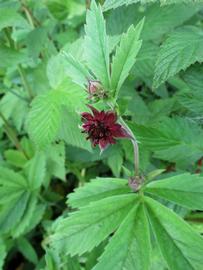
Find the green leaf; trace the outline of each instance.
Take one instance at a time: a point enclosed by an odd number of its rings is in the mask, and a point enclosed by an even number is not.
[[[135,205],[121,224],[119,228],[110,240],[109,244],[106,247],[104,252],[100,258],[98,264],[92,270],[121,270],[125,269],[132,270],[148,270],[150,263],[150,237],[147,218],[145,212],[143,204]]]
[[[75,208],[82,207],[87,205],[91,202],[99,201],[100,200],[108,197],[126,193],[130,191],[130,188],[127,186],[128,184],[127,180],[123,179],[115,178],[96,178],[82,187],[77,188],[74,193],[70,193],[68,196],[68,203],[71,207]]]
[[[25,164],[27,161],[27,160],[23,153],[17,150],[9,149],[4,152],[4,155],[6,159],[8,162],[9,163],[15,166],[15,167],[22,168],[23,168]]]
[[[1,61],[0,64],[0,68],[17,67],[18,64],[26,62],[28,58],[27,57],[24,51],[18,51],[12,48],[7,47],[3,45],[0,45],[0,57]]]
[[[33,29],[35,30],[30,31],[26,37],[26,42],[28,50],[28,52],[29,56],[33,58],[34,61],[37,61],[37,59],[39,56],[40,52],[44,49],[46,44],[48,41],[47,33],[45,28],[41,27],[37,28]]]
[[[38,257],[36,252],[34,248],[31,244],[26,238],[22,237],[17,240],[17,245],[19,250],[23,255],[24,257],[34,264],[37,264],[38,260]]]
[[[84,88],[87,88],[88,80],[90,80],[92,76],[90,74],[85,66],[80,62],[74,58],[71,54],[64,52],[63,53],[67,64],[65,66],[65,70],[67,70],[67,73],[70,78],[72,78],[73,82],[77,83],[78,84]]]
[[[87,65],[96,76],[97,80],[101,81],[105,88],[109,89],[110,83],[109,60],[109,56],[108,39],[106,33],[106,27],[102,12],[101,7],[96,5],[95,0],[93,0],[91,4],[91,9],[87,11],[86,23],[85,28],[85,32],[86,34],[84,44],[85,57],[87,61]]]
[[[66,108],[62,110],[62,116],[63,114],[61,127],[59,131],[58,138],[63,139],[67,144],[83,149],[85,149],[91,152],[92,150],[90,142],[87,140],[86,139],[85,135],[81,133],[81,127],[80,129],[81,122],[81,118],[79,114],[75,112],[72,112],[68,111]]]
[[[140,34],[142,30],[144,22],[144,20],[142,20],[136,27],[132,26],[129,28],[127,33],[122,35],[119,47],[117,47],[115,57],[114,55],[112,66],[112,67],[111,87],[117,94],[123,83],[127,77],[130,71],[136,60],[136,57],[141,47],[142,42],[139,40]]]
[[[201,177],[197,175],[192,175],[188,173],[178,175],[161,180],[152,182],[147,185],[145,190],[150,193],[171,201],[194,210],[203,210],[203,177]]]
[[[20,220],[15,226],[12,230],[11,232],[12,236],[16,238],[23,234],[28,228],[30,225],[34,225],[32,224],[31,223],[33,215],[33,214],[36,210],[37,202],[37,197],[35,193],[32,194],[28,194],[30,195],[28,200],[27,201],[26,206]]]
[[[184,3],[193,3],[194,5],[194,2],[198,3],[202,3],[202,0],[106,0],[103,6],[103,10],[106,11],[110,9],[114,9],[120,6],[125,5],[130,5],[136,3],[146,4],[147,3],[153,3],[157,2],[163,5],[166,4],[172,4],[177,3],[175,4]]]
[[[156,64],[155,70],[154,81],[154,87],[157,88],[160,84],[164,83],[168,79],[176,74],[180,71],[185,69],[192,64],[198,61],[201,62],[203,59],[202,49],[203,43],[203,30],[194,26],[185,26],[171,33],[161,47]]]
[[[46,158],[44,152],[40,151],[42,152],[36,152],[35,156],[29,161],[27,170],[28,172],[28,180],[30,185],[33,189],[37,189],[40,188],[43,182],[45,176],[46,168]]]
[[[0,203],[1,207],[0,212],[0,229],[1,233],[11,232],[14,237],[20,235],[28,225],[33,214],[34,208],[36,204],[37,199],[36,194],[31,192],[29,187],[28,182],[23,176],[9,169],[4,168],[0,168]]]
[[[61,120],[61,106],[59,103],[60,92],[59,94],[57,91],[51,91],[47,93],[37,96],[32,103],[32,107],[29,113],[27,120],[27,127],[30,137],[39,148],[43,148],[52,142],[56,137],[60,126]]]
[[[182,269],[187,270],[198,270],[202,268],[203,262],[202,254],[203,252],[203,240],[201,236],[195,231],[189,225],[173,212],[164,206],[150,198],[145,197],[145,200],[148,213],[151,224],[163,256],[171,270],[178,270]]]
[[[69,217],[62,219],[57,222],[55,230],[55,234],[50,238],[52,245],[60,252],[73,256],[77,254],[80,255],[86,252],[91,250],[105,239],[111,233],[117,229],[122,221],[126,216],[137,200],[137,196],[134,194],[128,194],[126,195],[119,195],[112,197],[106,198],[100,201],[94,202],[74,213],[71,213]]]
[[[26,20],[14,9],[10,8],[6,8],[0,7],[0,30],[4,29],[2,28],[17,26],[23,28],[28,27],[28,24]]]
[[[187,165],[188,164],[193,163],[199,159],[202,155],[203,136],[203,132],[201,128],[195,123],[187,119],[176,117],[178,118],[165,118],[163,121],[156,124],[151,127],[138,126],[132,125],[132,128],[138,140],[148,149],[155,152],[154,156],[157,158]]]
[[[3,270],[4,261],[6,257],[6,253],[7,255],[6,251],[6,247],[2,239],[0,237],[0,270]]]

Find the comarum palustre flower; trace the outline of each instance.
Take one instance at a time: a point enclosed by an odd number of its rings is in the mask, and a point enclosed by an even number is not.
[[[99,145],[100,149],[103,150],[110,144],[115,144],[117,138],[132,138],[130,134],[127,132],[123,126],[117,123],[117,115],[115,112],[111,111],[103,111],[105,110],[100,111],[89,105],[87,106],[92,110],[92,114],[88,112],[85,112],[81,114],[83,123],[82,127],[83,131],[82,132],[88,134],[87,139],[88,139],[92,142],[93,146]]]

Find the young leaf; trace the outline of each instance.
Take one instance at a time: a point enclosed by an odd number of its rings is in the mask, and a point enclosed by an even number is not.
[[[117,229],[122,221],[126,216],[130,210],[135,204],[137,200],[137,196],[134,194],[128,194],[124,195],[118,195],[113,197],[109,197],[99,201],[90,203],[90,204],[82,208],[79,211],[72,213],[68,218],[60,219],[56,225],[55,233],[50,239],[53,246],[60,252],[73,256],[77,254],[80,255],[86,252],[91,250],[105,239],[111,233]]]
[[[159,53],[155,69],[154,81],[153,86],[156,88],[163,83],[168,79],[197,61],[201,62],[203,59],[202,51],[203,41],[203,34],[202,29],[194,26],[185,26],[170,34],[169,36],[163,44]]]
[[[91,9],[87,11],[87,14],[85,30],[86,34],[84,44],[85,53],[85,57],[87,61],[87,64],[92,71],[96,75],[96,79],[101,81],[105,88],[109,88],[110,84],[109,61],[109,55],[108,40],[106,32],[106,27],[102,12],[101,7],[96,5],[95,0],[93,0],[91,4]]]
[[[123,179],[113,178],[98,178],[94,180],[82,187],[77,188],[74,193],[70,193],[68,196],[68,200],[67,202],[71,207],[75,208],[79,208],[87,205],[91,202],[99,201],[100,200],[108,197],[117,195],[121,194],[125,194],[130,191],[130,188],[126,185],[128,184],[127,180]]]
[[[203,210],[203,177],[201,177],[197,175],[192,175],[188,173],[178,175],[161,180],[152,182],[147,185],[145,190],[150,193],[171,201],[194,210]]]
[[[173,212],[164,206],[150,198],[146,197],[145,200],[150,222],[151,224],[163,256],[167,263],[170,270],[178,270],[182,269],[187,270],[198,270],[202,268],[203,262],[202,254],[203,252],[203,240],[201,236],[195,231],[185,222],[178,216]]]
[[[150,237],[147,218],[145,212],[143,204],[139,204],[134,206],[125,219],[106,247],[104,252],[100,258],[98,264],[92,270],[121,270],[125,269],[132,270],[148,270],[150,263]]]
[[[119,47],[117,47],[115,56],[113,59],[112,68],[111,87],[117,94],[123,83],[127,77],[129,73],[129,72],[134,64],[136,59],[136,57],[141,47],[142,42],[139,40],[140,34],[142,30],[144,22],[144,18],[135,28],[132,24],[127,33],[122,35]]]

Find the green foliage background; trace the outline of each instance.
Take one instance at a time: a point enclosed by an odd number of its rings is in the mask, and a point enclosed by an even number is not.
[[[91,1],[79,0],[0,0],[0,269],[73,270],[203,270],[203,241],[200,235],[203,231],[203,179],[202,175],[203,133],[203,1],[159,0],[121,0]],[[108,100],[96,100],[95,105],[98,109],[108,109],[109,101],[116,105],[116,110],[125,120],[139,142],[140,154],[140,170],[146,181],[140,193],[132,193],[127,180],[133,174],[133,149],[129,140],[121,140],[100,154],[98,148],[93,148],[81,132],[80,113],[88,110],[86,105],[89,101],[87,91],[88,79],[98,79],[108,94]]]

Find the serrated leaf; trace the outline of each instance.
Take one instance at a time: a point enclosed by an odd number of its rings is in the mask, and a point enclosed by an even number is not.
[[[73,82],[77,83],[78,84],[84,88],[87,88],[88,80],[90,80],[92,77],[89,72],[87,68],[80,62],[71,55],[70,53],[62,52],[62,54],[65,58],[65,63],[67,63],[64,68],[67,70],[67,73],[70,78],[72,78]]]
[[[119,47],[117,47],[115,57],[114,55],[112,66],[111,87],[116,93],[117,94],[123,83],[127,77],[130,71],[136,60],[136,57],[141,47],[142,42],[139,40],[140,34],[142,30],[144,22],[144,20],[142,20],[135,28],[133,25],[129,28],[127,33],[122,35]]]
[[[123,179],[115,178],[98,178],[94,180],[93,180],[82,187],[77,188],[74,193],[70,193],[68,196],[68,200],[67,202],[71,207],[75,208],[82,207],[89,204],[89,203],[101,200],[108,197],[126,193],[130,191],[130,188],[127,186],[128,184],[127,180]]]
[[[32,107],[29,113],[27,120],[27,126],[28,132],[31,138],[34,142],[40,149],[45,147],[49,144],[55,139],[60,126],[61,120],[61,106],[58,100],[59,96],[56,90],[37,96],[32,103]]]
[[[156,124],[151,127],[137,126],[132,126],[133,131],[134,129],[135,134],[140,142],[148,149],[155,152],[154,156],[161,159],[183,164],[188,164],[193,163],[199,159],[202,155],[203,136],[203,132],[201,128],[195,123],[187,119],[177,117],[172,119],[170,118],[166,118],[160,122]]]
[[[104,252],[100,258],[98,264],[92,270],[122,270],[126,269],[131,270],[148,270],[150,263],[150,237],[147,218],[145,212],[144,206],[141,204],[136,204],[133,208],[129,213],[106,247]]]
[[[137,201],[137,196],[134,194],[129,194],[125,195],[119,195],[112,197],[106,198],[100,201],[94,202],[74,213],[72,213],[69,217],[58,221],[56,225],[55,233],[50,239],[53,246],[60,252],[73,256],[77,254],[79,255],[91,250],[100,243],[111,233],[118,228],[120,224]]]
[[[58,134],[58,138],[63,139],[67,144],[80,148],[85,149],[91,152],[92,150],[90,142],[86,140],[85,136],[81,132],[81,127],[80,129],[81,122],[81,118],[79,114],[75,112],[70,112],[65,107],[62,111],[62,117],[63,115],[61,127]]]
[[[0,201],[1,206],[0,211],[0,229],[1,233],[5,233],[10,232],[14,236],[19,235],[22,233],[29,222],[33,214],[34,208],[32,206],[34,200],[34,205],[35,207],[37,199],[36,194],[31,192],[28,182],[25,178],[18,173],[6,168],[0,168],[0,194],[2,195]]]
[[[142,4],[153,3],[157,2],[163,5],[175,4],[184,3],[203,3],[203,1],[201,0],[106,0],[103,6],[103,10],[106,11],[110,9],[114,9],[124,5],[129,5],[133,4],[138,3]]]
[[[30,194],[28,201],[27,199],[26,207],[24,210],[23,214],[19,222],[14,225],[16,226],[12,229],[11,233],[14,238],[16,238],[23,234],[30,225],[32,218],[33,214],[35,211],[37,203],[37,199],[36,194]]]
[[[201,62],[203,59],[202,49],[203,43],[203,32],[200,28],[193,26],[185,26],[171,33],[161,47],[156,64],[155,70],[154,81],[153,86],[156,88],[163,83],[168,79],[176,74],[180,71],[185,69],[197,61]]]
[[[198,270],[202,268],[203,262],[202,254],[203,252],[203,240],[201,236],[191,227],[178,216],[173,212],[164,206],[150,198],[146,197],[145,200],[150,222],[151,224],[163,256],[166,261],[168,265],[170,270],[178,270],[182,269],[187,270]]]
[[[146,186],[146,192],[150,193],[171,201],[194,210],[202,210],[203,208],[203,177],[197,176],[199,175],[192,175],[188,173],[178,175],[161,180],[157,181],[154,181],[150,183]]]
[[[105,88],[109,89],[110,83],[109,60],[109,56],[108,39],[106,33],[106,27],[102,12],[101,7],[96,5],[95,0],[93,0],[91,4],[91,9],[87,11],[85,30],[86,35],[84,41],[85,57],[87,61],[87,65],[96,76],[97,80],[101,81]]]

